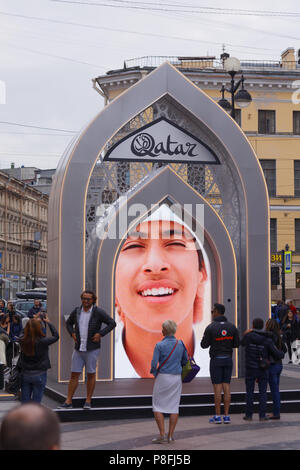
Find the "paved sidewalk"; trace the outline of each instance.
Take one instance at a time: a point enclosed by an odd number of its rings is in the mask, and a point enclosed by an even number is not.
[[[282,414],[280,421],[259,422],[258,415],[254,415],[253,422],[244,422],[241,414],[231,415],[232,424],[208,424],[208,416],[180,417],[175,433],[175,442],[171,444],[155,445],[151,443],[153,437],[157,436],[157,429],[154,419],[117,420],[65,423],[61,423],[61,446],[63,450],[128,450],[132,451],[147,450],[166,450],[171,451],[192,450],[300,450],[300,414]],[[15,401],[0,401],[0,421],[9,409],[20,403]],[[43,404],[52,408],[51,399],[44,399]],[[166,427],[169,422],[166,418]]]
[[[184,450],[290,450],[300,449],[300,414],[284,414],[280,421],[259,422],[257,415],[250,423],[243,421],[242,415],[232,415],[232,423],[223,425],[209,424],[206,416],[180,418],[175,433],[176,440],[173,444],[153,445],[150,440],[157,435],[157,429],[154,420],[109,421],[103,422],[62,424],[62,448],[72,450],[78,449],[95,450]]]
[[[287,413],[281,415],[281,420],[277,421],[259,422],[258,415],[254,415],[253,422],[244,422],[241,414],[231,414],[231,424],[223,424],[217,425],[208,423],[208,416],[180,417],[175,433],[176,441],[172,444],[154,445],[150,442],[157,436],[157,428],[154,419],[113,420],[65,423],[61,423],[61,431],[62,435],[61,442],[63,450],[121,450],[133,451],[146,450],[174,450],[178,451],[185,450],[300,450],[300,413]],[[8,410],[18,405],[18,401],[13,400],[2,392],[0,403],[0,422]],[[286,365],[283,375],[290,375],[295,378],[300,378],[300,367]],[[57,403],[44,395],[43,404],[51,408],[56,408]],[[166,430],[168,421],[166,418]]]

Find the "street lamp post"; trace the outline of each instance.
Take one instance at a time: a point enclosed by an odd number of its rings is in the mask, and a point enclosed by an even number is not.
[[[228,57],[223,62],[224,66],[224,70],[231,76],[230,88],[228,90],[223,84],[221,90],[222,98],[218,103],[223,109],[230,113],[231,116],[234,120],[236,116],[235,111],[235,103],[241,108],[247,107],[252,102],[252,98],[248,91],[244,87],[244,78],[243,73],[239,81],[235,82],[235,75],[241,71],[240,62],[239,60],[233,57]],[[231,94],[231,105],[225,98],[225,91]],[[241,85],[241,88],[238,92],[238,90]]]

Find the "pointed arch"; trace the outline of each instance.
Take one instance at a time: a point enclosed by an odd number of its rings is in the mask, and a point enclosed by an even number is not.
[[[86,257],[85,237],[86,223],[85,215],[88,184],[97,159],[111,138],[128,122],[150,105],[166,95],[175,100],[195,118],[207,132],[212,143],[217,143],[224,154],[224,158],[234,171],[242,220],[241,254],[238,271],[238,308],[241,313],[241,326],[246,327],[257,312],[267,315],[270,307],[269,218],[269,205],[266,185],[259,162],[249,142],[237,124],[210,98],[169,63],[165,63],[139,82],[134,85],[103,109],[69,146],[58,166],[49,202],[48,273],[49,310],[51,317],[56,319],[60,332],[60,339],[58,347],[58,357],[63,357],[66,364],[63,369],[59,358],[55,371],[58,380],[67,380],[72,344],[64,329],[64,315],[68,314],[78,302],[80,294],[85,285]]]

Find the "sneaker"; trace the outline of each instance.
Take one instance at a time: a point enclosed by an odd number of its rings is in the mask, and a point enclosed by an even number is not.
[[[159,437],[152,439],[152,443],[157,444],[161,444],[165,442],[166,442],[165,436],[159,436]]]
[[[216,416],[217,415],[213,416],[213,417],[209,419],[209,423],[212,424],[222,424],[222,421],[221,416]]]
[[[226,415],[227,416],[223,416],[223,423],[226,424],[230,424],[231,422],[230,416]]]
[[[83,409],[88,410],[92,409],[91,408],[91,403],[85,402],[83,406]]]
[[[175,441],[174,437],[168,437],[168,443],[174,443]]]
[[[252,416],[245,416],[244,415],[243,420],[248,421],[252,421]]]
[[[71,404],[63,403],[63,404],[59,406],[59,409],[69,409],[73,408],[72,403]]]

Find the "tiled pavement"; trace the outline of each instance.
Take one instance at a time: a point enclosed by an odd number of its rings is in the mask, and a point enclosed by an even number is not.
[[[244,422],[241,414],[235,414],[231,416],[232,424],[208,424],[208,416],[180,417],[175,433],[175,442],[171,444],[155,445],[150,442],[157,434],[157,429],[154,419],[115,420],[65,423],[61,423],[61,449],[66,450],[104,450],[108,451],[119,450],[135,451],[144,450],[175,451],[192,450],[300,450],[300,414],[287,413],[282,415],[280,421],[260,422],[255,414],[252,422]],[[0,421],[8,410],[20,403],[2,395],[0,402]],[[55,408],[57,404],[45,396],[42,403],[51,408]],[[293,372],[291,368],[285,367],[284,373],[288,374]]]
[[[150,440],[158,434],[154,419],[115,420],[66,423],[61,423],[61,449],[66,450],[129,450],[133,451],[144,450],[166,450],[170,451],[193,450],[300,450],[300,414],[282,414],[280,421],[259,422],[258,416],[254,415],[252,422],[244,422],[241,414],[231,415],[232,424],[208,424],[208,416],[180,417],[175,433],[175,440],[173,444],[154,445]],[[7,411],[18,404],[17,401],[7,400],[0,402],[0,422]],[[45,397],[43,404],[50,407],[55,404]],[[166,418],[166,427],[168,422]]]
[[[276,450],[280,449],[291,450],[300,449],[300,415],[284,414],[279,421],[260,422],[256,415],[251,423],[244,422],[241,415],[233,415],[231,424],[212,425],[208,423],[208,418],[204,416],[194,417],[184,417],[179,420],[175,434],[176,441],[172,444],[154,445],[150,441],[157,434],[155,420],[143,420],[83,423],[62,424],[62,448],[72,450],[78,449],[95,450],[178,450]]]

